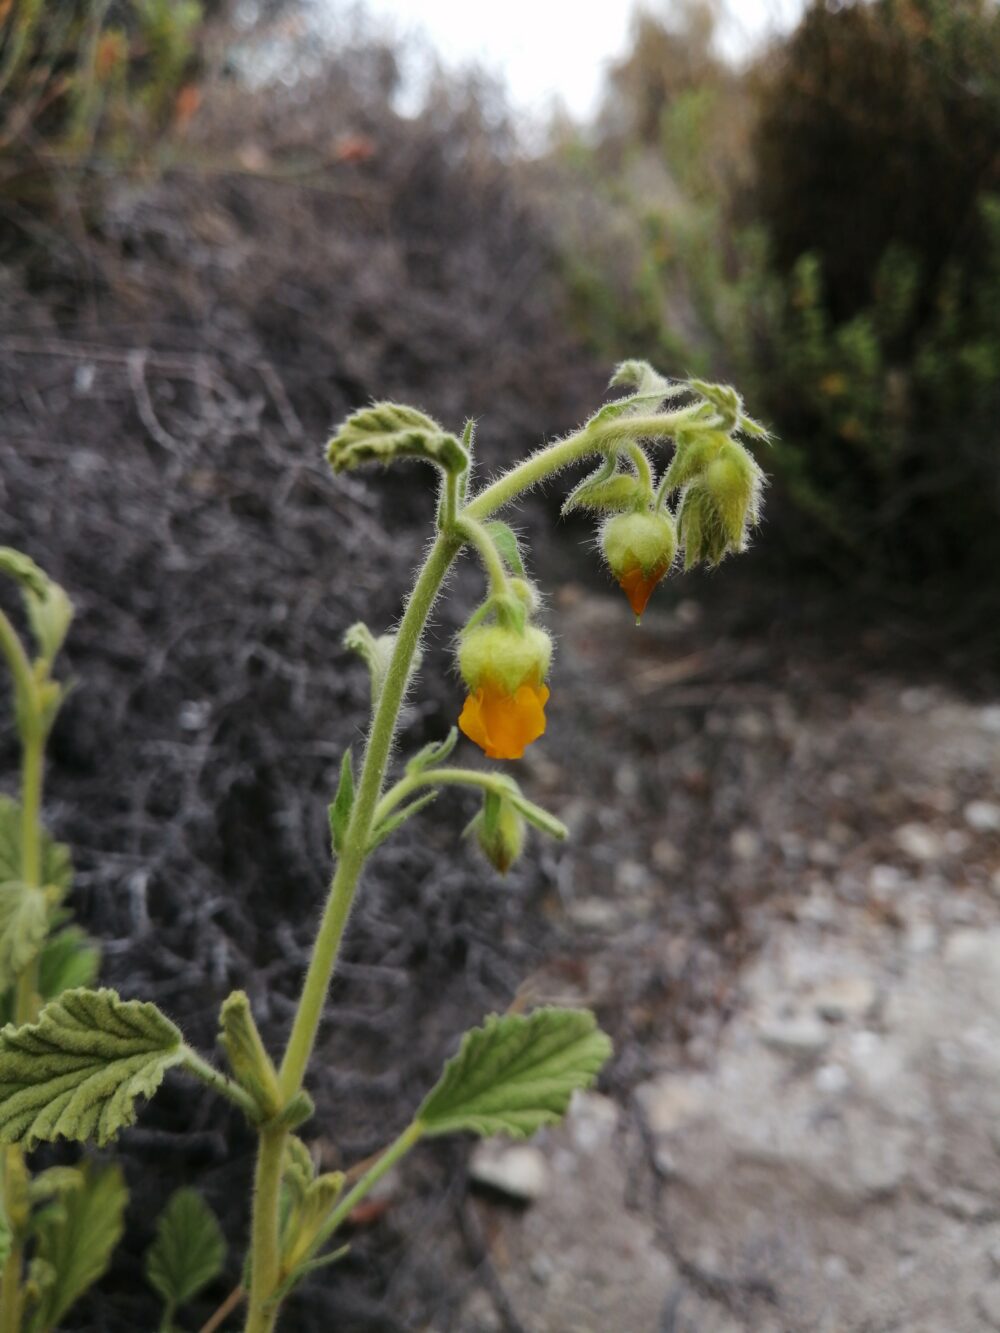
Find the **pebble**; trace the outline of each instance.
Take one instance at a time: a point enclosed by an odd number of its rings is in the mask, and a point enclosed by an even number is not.
[[[825,982],[814,990],[810,998],[815,1009],[822,1018],[833,1022],[865,1019],[875,1007],[877,992],[874,984],[868,977],[847,975]]]
[[[1000,1281],[994,1281],[980,1288],[976,1296],[976,1302],[980,1313],[992,1328],[1000,1329]]]
[[[735,829],[730,838],[730,849],[735,859],[745,862],[753,861],[759,857],[762,847],[762,839],[755,829],[747,827]]]
[[[969,827],[978,832],[1000,832],[1000,804],[982,800],[975,800],[968,803],[964,809],[964,818]]]
[[[604,898],[592,897],[573,902],[567,907],[567,914],[575,924],[585,929],[604,931],[614,931],[621,925],[621,916],[618,908],[614,902]]]
[[[704,1094],[701,1088],[690,1081],[667,1075],[642,1085],[636,1089],[636,1097],[647,1121],[650,1131],[655,1134],[668,1134],[674,1132],[698,1117],[704,1109]]]
[[[848,1073],[842,1066],[835,1064],[828,1064],[820,1067],[817,1071],[815,1077],[815,1085],[818,1091],[827,1095],[839,1095],[846,1091],[850,1084],[850,1079]]]
[[[469,1162],[469,1176],[475,1183],[489,1187],[518,1201],[529,1203],[541,1198],[548,1190],[549,1174],[547,1161],[539,1149],[531,1145],[518,1145],[500,1148],[487,1140],[476,1147]]]
[[[567,1126],[574,1145],[580,1151],[590,1154],[612,1140],[618,1123],[618,1109],[615,1101],[598,1093],[578,1091],[573,1094],[567,1116]]]
[[[829,1044],[830,1034],[826,1026],[816,1018],[809,1015],[784,1019],[771,1020],[762,1026],[760,1035],[764,1044],[781,1054],[797,1059],[811,1059],[821,1054]]]
[[[944,850],[943,841],[933,829],[926,825],[918,823],[908,823],[895,830],[894,839],[902,851],[913,859],[922,862],[932,861],[940,858]]]

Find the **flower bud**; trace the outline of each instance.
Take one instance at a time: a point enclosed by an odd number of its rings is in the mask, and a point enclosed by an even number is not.
[[[481,850],[494,868],[504,875],[519,858],[523,850],[526,832],[526,820],[509,800],[490,792],[485,799],[483,808],[471,823],[469,831],[474,832]]]
[[[510,759],[522,757],[526,747],[545,732],[544,706],[550,694],[544,682],[549,669],[552,647],[550,636],[536,626],[526,625],[522,631],[502,624],[474,627],[462,636],[459,648],[459,667],[469,693],[459,719],[459,728],[491,758]]]
[[[728,439],[702,475],[685,489],[679,515],[680,537],[685,549],[685,567],[689,568],[703,559],[714,566],[728,553],[745,549],[750,526],[757,521],[762,474],[750,454],[737,442]]]
[[[654,587],[669,570],[676,550],[676,537],[672,521],[666,513],[649,511],[616,515],[605,523],[601,532],[602,549],[610,570],[624,591],[638,619],[643,614]]]

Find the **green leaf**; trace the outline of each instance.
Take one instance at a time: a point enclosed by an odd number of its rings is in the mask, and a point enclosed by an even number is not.
[[[184,1060],[184,1047],[180,1031],[153,1004],[134,1001],[123,1002],[112,989],[68,991],[44,1009],[37,1023],[16,1028],[11,1024],[0,1030],[0,1141],[32,1148],[40,1141],[53,1141],[59,1137],[81,1141],[92,1139],[102,1146],[135,1121],[137,1098],[153,1096],[166,1070]]]
[[[14,881],[23,878],[22,850],[22,817],[20,805],[8,797],[0,795],[0,882]],[[63,896],[68,890],[72,880],[72,866],[68,848],[63,844],[56,842],[44,829],[40,831],[41,853],[40,877],[42,885],[55,887]]]
[[[96,979],[100,963],[100,950],[79,927],[70,925],[51,936],[44,945],[39,958],[39,991],[44,1002],[54,999],[66,990],[90,987]]]
[[[521,555],[517,536],[512,528],[504,522],[499,520],[493,520],[483,525],[491,537],[503,560],[513,574],[522,578],[526,577],[525,569]]]
[[[598,474],[587,478],[577,486],[563,504],[561,513],[565,515],[579,509],[587,509],[597,512],[619,512],[633,508],[636,503],[644,498],[642,486],[635,474],[627,472],[617,472],[609,477]]]
[[[197,1191],[191,1188],[180,1188],[172,1195],[158,1221],[156,1238],[146,1254],[145,1270],[148,1281],[165,1301],[170,1311],[190,1300],[222,1271],[226,1247],[220,1226],[212,1210]]]
[[[337,855],[341,854],[353,807],[355,792],[353,774],[351,749],[349,747],[343,757],[337,793],[328,810],[333,851]]]
[[[345,647],[362,657],[368,667],[371,679],[372,705],[376,704],[390,665],[396,642],[396,634],[388,633],[375,637],[363,622],[357,622],[344,633],[342,641]],[[411,673],[419,668],[421,656],[419,649],[412,660]]]
[[[44,942],[48,928],[49,906],[45,891],[18,881],[0,882],[0,990],[5,990],[15,984],[19,975],[38,954]]]
[[[45,1333],[57,1327],[70,1307],[107,1269],[113,1251],[123,1233],[123,1217],[128,1195],[120,1168],[116,1166],[98,1170],[87,1164],[80,1169],[80,1183],[62,1192],[59,1204],[43,1211],[36,1219],[36,1259],[50,1271],[50,1280],[43,1289],[39,1305],[32,1311],[27,1333]]]
[[[336,473],[370,462],[388,464],[399,458],[416,458],[425,460],[454,475],[463,473],[469,465],[469,455],[458,440],[432,419],[414,408],[382,401],[359,411],[346,419],[327,446],[327,458]]]
[[[13,1245],[13,1233],[0,1200],[0,1269],[5,1264]]]
[[[406,763],[405,770],[406,774],[412,776],[426,771],[440,764],[451,755],[457,744],[459,733],[457,727],[452,727],[444,740],[439,742],[432,742],[422,748]]]
[[[435,800],[438,796],[438,791],[430,791],[393,811],[374,828],[370,837],[366,854],[370,854],[410,818]]]
[[[61,648],[73,616],[73,607],[63,588],[52,580],[27,556],[9,547],[0,547],[0,572],[7,574],[20,584],[30,627],[37,643],[41,657],[50,664]]]
[[[482,1027],[466,1032],[457,1055],[447,1062],[441,1079],[418,1110],[417,1119],[426,1134],[435,1135],[465,1130],[484,1135],[504,1133],[523,1138],[563,1117],[573,1090],[589,1086],[611,1053],[610,1039],[597,1027],[594,1015],[586,1010],[541,1008],[528,1015],[489,1016]]]
[[[276,1071],[263,1043],[252,1014],[248,997],[243,991],[234,991],[223,1003],[220,1014],[220,1039],[235,1079],[252,1097],[260,1111],[262,1120],[272,1119],[281,1110],[283,1101]]]

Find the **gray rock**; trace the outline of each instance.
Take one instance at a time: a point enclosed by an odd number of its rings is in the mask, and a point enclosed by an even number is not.
[[[472,1155],[469,1165],[469,1176],[475,1182],[496,1190],[515,1200],[531,1203],[545,1195],[549,1185],[549,1171],[547,1162],[541,1151],[533,1145],[500,1146],[495,1142],[487,1140],[478,1145]]]
[[[966,823],[975,831],[987,833],[1000,831],[1000,804],[983,800],[973,800],[966,805],[963,812]]]
[[[861,1021],[867,1018],[876,1006],[877,992],[875,985],[870,978],[858,975],[844,975],[825,982],[815,988],[810,996],[810,1000],[817,1013],[830,1022]]]
[[[927,862],[937,860],[944,854],[945,848],[942,838],[930,826],[920,823],[908,823],[896,829],[894,835],[896,845],[907,855],[918,862]]]
[[[651,1132],[658,1135],[672,1133],[697,1119],[705,1110],[705,1093],[702,1085],[688,1078],[667,1075],[640,1086],[636,1091],[636,1096]]]
[[[781,1054],[794,1059],[806,1061],[815,1059],[825,1051],[831,1040],[829,1031],[820,1020],[810,1014],[788,1018],[771,1019],[760,1027],[760,1039],[770,1048]]]
[[[976,1295],[976,1302],[979,1312],[992,1328],[1000,1329],[1000,1281],[994,1281],[981,1288]]]

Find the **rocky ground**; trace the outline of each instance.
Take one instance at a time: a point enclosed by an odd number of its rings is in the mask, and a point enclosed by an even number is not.
[[[636,635],[617,599],[580,597],[571,585],[556,598],[563,688],[554,692],[549,743],[532,762],[534,795],[545,792],[575,829],[546,906],[565,947],[526,984],[528,992],[593,1003],[617,1038],[618,1060],[604,1091],[580,1096],[566,1125],[527,1146],[488,1144],[469,1163],[484,1258],[454,1329],[561,1333],[888,1331],[973,1333],[1000,1327],[1000,705],[900,679],[893,671],[856,671],[806,646],[777,650],[777,638],[728,639],[691,599],[652,615]]]

